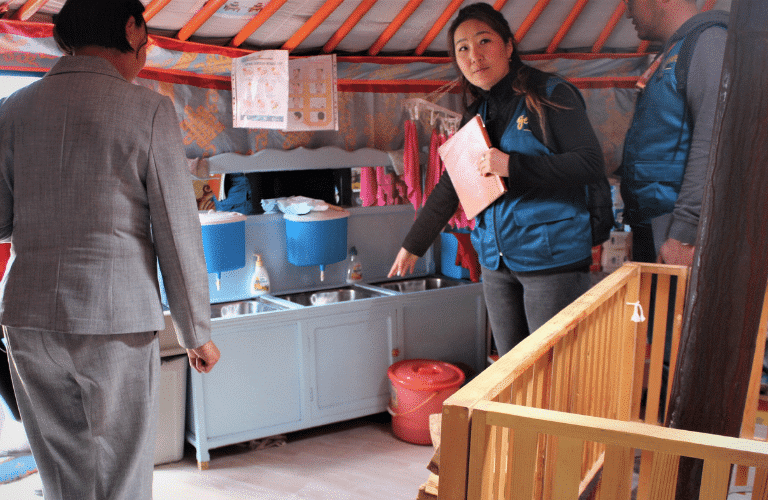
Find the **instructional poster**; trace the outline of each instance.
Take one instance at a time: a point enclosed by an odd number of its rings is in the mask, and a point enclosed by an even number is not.
[[[338,130],[336,56],[332,54],[289,60],[290,82],[288,113],[289,111],[287,131],[324,130]]]
[[[288,104],[288,52],[283,50],[258,51],[247,56],[232,59],[232,71],[233,127],[248,128],[285,129],[287,124]]]
[[[338,130],[336,55],[317,56],[288,60],[288,50],[269,50],[258,52],[233,60],[232,73],[233,126],[245,128],[264,128],[288,131]]]

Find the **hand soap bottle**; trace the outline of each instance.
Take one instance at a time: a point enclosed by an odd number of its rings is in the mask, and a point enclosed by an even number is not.
[[[253,253],[255,261],[253,274],[250,281],[249,291],[251,296],[257,296],[270,292],[270,281],[268,273],[264,265],[260,254]]]
[[[363,277],[362,271],[363,269],[362,263],[358,255],[355,247],[354,246],[350,248],[349,255],[346,281],[349,283],[354,283],[362,281]]]

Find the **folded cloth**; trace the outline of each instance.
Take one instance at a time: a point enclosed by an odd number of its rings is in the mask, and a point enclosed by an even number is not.
[[[23,456],[15,457],[0,463],[0,484],[4,484],[12,482],[37,472],[37,468],[36,463],[32,455],[25,455]]]
[[[275,213],[280,212],[293,215],[303,215],[313,211],[323,211],[328,210],[329,206],[325,201],[310,198],[302,196],[293,196],[271,199],[261,199],[261,206],[265,213]]]
[[[458,233],[452,232],[451,234],[457,238],[458,245],[457,250],[455,264],[469,270],[470,278],[473,282],[478,282],[480,277],[481,270],[478,256],[471,242],[470,233]]]

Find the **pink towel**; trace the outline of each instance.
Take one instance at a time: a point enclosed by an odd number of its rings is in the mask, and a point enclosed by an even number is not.
[[[439,133],[433,129],[430,141],[429,162],[428,162],[424,188],[423,203],[425,203],[429,195],[434,187],[438,182],[444,168],[443,162],[439,155],[438,149],[446,140],[444,135]]]
[[[407,186],[407,197],[417,212],[420,207],[422,197],[421,180],[421,174],[419,162],[419,151],[417,131],[415,123],[411,120],[406,120],[404,130],[404,157],[403,174],[405,182]]]
[[[376,174],[374,167],[362,167],[360,170],[360,196],[364,207],[373,206],[377,205],[377,194],[378,192]]]

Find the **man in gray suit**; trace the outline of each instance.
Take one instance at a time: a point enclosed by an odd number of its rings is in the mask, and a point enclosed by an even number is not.
[[[201,372],[209,372],[220,356],[210,337],[210,305],[200,226],[174,107],[168,98],[131,83],[146,62],[147,33],[141,0],[67,0],[57,17],[54,29],[55,40],[66,54],[45,77],[9,97],[0,109],[0,240],[12,240],[12,257],[0,291],[0,319],[8,345],[14,384],[22,418],[41,477],[46,500],[151,499],[158,388],[160,371],[157,331],[164,327],[157,274],[159,265],[180,344],[187,349],[191,366]]]

